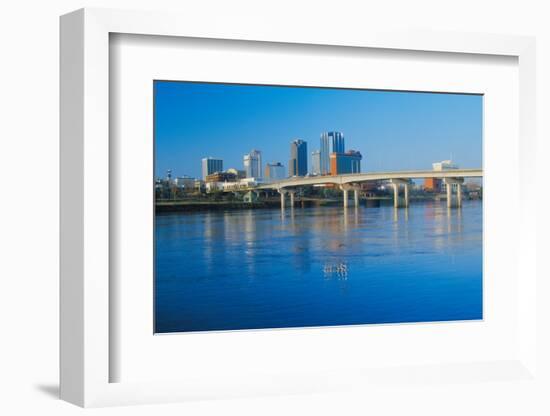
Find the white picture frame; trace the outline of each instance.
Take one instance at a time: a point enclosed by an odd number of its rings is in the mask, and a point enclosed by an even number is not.
[[[518,266],[521,273],[517,296],[519,353],[516,359],[497,364],[494,371],[518,376],[518,380],[536,376],[536,294],[535,243],[536,217],[527,214],[527,207],[534,199],[533,183],[528,179],[535,175],[535,42],[533,38],[501,35],[359,31],[361,33],[315,31],[254,24],[236,29],[229,22],[221,20],[209,26],[190,17],[170,14],[99,9],[83,9],[61,17],[61,341],[61,398],[83,407],[187,400],[197,398],[247,396],[257,394],[319,392],[342,388],[342,380],[351,378],[358,383],[376,383],[382,380],[407,378],[408,370],[399,375],[395,369],[382,368],[365,375],[347,369],[335,370],[329,379],[321,381],[313,374],[301,377],[291,374],[255,379],[235,381],[234,374],[220,374],[216,381],[192,377],[185,381],[111,382],[109,367],[117,358],[110,348],[110,311],[112,299],[108,294],[113,290],[109,278],[111,264],[109,246],[111,220],[109,199],[111,161],[109,154],[109,98],[110,90],[109,67],[109,37],[112,33],[316,45],[330,45],[337,47],[375,48],[461,54],[503,55],[517,58],[519,67],[520,207],[519,223]],[[448,377],[475,382],[475,369],[487,371],[495,363],[483,362],[457,366],[449,363],[419,369],[415,377],[430,379],[436,374],[448,372]]]

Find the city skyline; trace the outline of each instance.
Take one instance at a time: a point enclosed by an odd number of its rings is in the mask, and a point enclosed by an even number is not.
[[[463,167],[481,166],[482,134],[482,96],[474,95],[292,87],[156,81],[155,86],[155,146],[156,154],[155,175],[162,178],[167,170],[171,170],[174,177],[189,176],[199,178],[203,177],[201,161],[208,157],[222,159],[224,168],[243,169],[243,157],[255,149],[261,152],[261,174],[268,162],[281,162],[290,174],[292,170],[289,164],[289,145],[298,137],[307,143],[307,172],[311,171],[311,153],[321,149],[323,139],[330,132],[341,132],[346,140],[346,148],[360,151],[364,157],[362,171],[421,169],[429,168],[433,161],[452,158]],[[327,126],[315,133],[310,133],[316,126]],[[313,118],[315,111],[320,117]],[[207,116],[213,119],[206,123]]]

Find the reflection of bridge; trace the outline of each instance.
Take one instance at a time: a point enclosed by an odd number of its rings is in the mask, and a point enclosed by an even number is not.
[[[460,208],[462,196],[462,185],[464,178],[473,177],[483,177],[482,169],[454,169],[440,171],[429,170],[409,171],[381,172],[363,173],[328,176],[295,177],[259,185],[249,190],[277,190],[281,195],[281,207],[285,208],[285,194],[290,194],[290,205],[294,207],[294,195],[297,188],[310,185],[336,185],[342,190],[344,207],[348,207],[348,194],[350,190],[354,191],[354,198],[355,206],[359,206],[359,192],[361,183],[376,181],[390,181],[393,187],[394,199],[394,207],[409,207],[409,188],[411,179],[422,179],[431,178],[442,179],[446,185],[447,199],[447,206],[452,207],[453,188],[456,188],[456,206]],[[399,188],[404,187],[404,204],[399,203]]]

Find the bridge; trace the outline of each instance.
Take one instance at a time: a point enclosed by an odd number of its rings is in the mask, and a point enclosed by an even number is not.
[[[480,169],[454,169],[437,171],[433,170],[424,170],[379,172],[318,176],[294,177],[278,181],[262,184],[249,189],[253,191],[264,190],[277,190],[281,195],[281,208],[285,208],[286,193],[290,195],[290,207],[294,206],[294,195],[298,187],[313,185],[335,185],[343,191],[343,206],[348,208],[349,200],[349,191],[353,191],[355,207],[359,205],[359,192],[361,183],[376,181],[389,181],[393,188],[394,207],[409,207],[409,188],[411,179],[419,179],[434,178],[443,180],[446,185],[447,205],[450,209],[453,205],[453,187],[456,188],[456,207],[460,207],[462,198],[462,184],[465,178],[482,177],[484,172]],[[404,197],[401,205],[399,197],[400,188],[403,188]]]

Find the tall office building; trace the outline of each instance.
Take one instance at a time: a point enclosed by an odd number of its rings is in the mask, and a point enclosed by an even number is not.
[[[330,174],[333,175],[345,174],[360,173],[361,171],[361,162],[362,156],[359,151],[350,150],[344,153],[330,153]]]
[[[330,160],[330,153],[345,153],[345,148],[344,135],[340,132],[325,132],[321,134],[320,143],[320,171],[322,175],[327,175],[331,173]]]
[[[274,162],[272,163],[268,163],[266,164],[265,173],[265,179],[271,181],[284,179],[286,175],[285,174],[285,167],[279,162]]]
[[[303,176],[307,175],[308,168],[307,159],[307,142],[301,139],[297,139],[291,142],[290,150],[289,173],[289,177],[296,176]]]
[[[246,172],[246,178],[262,178],[262,169],[261,156],[261,152],[257,150],[253,150],[248,154],[244,155],[243,160],[244,165],[244,169]]]
[[[217,172],[222,172],[223,170],[223,161],[224,160],[215,158],[209,157],[202,159],[202,176],[203,180],[206,180],[206,177],[211,174]]]
[[[311,171],[312,175],[320,175],[321,173],[321,154],[320,150],[316,150],[311,153]]]

